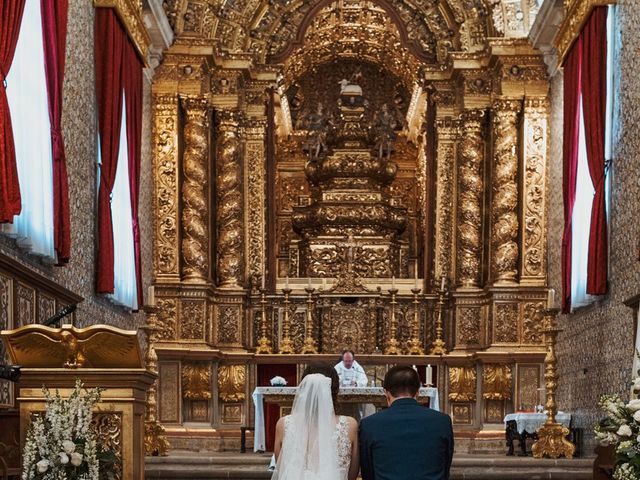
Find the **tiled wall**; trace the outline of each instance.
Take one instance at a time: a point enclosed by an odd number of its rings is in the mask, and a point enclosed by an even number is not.
[[[609,293],[596,304],[572,314],[560,317],[559,322],[564,331],[560,334],[558,349],[560,379],[559,400],[560,408],[574,413],[576,426],[584,428],[586,434],[590,434],[594,423],[600,418],[597,402],[601,394],[615,392],[627,395],[633,357],[633,313],[622,302],[640,292],[640,262],[638,256],[640,241],[640,147],[640,79],[637,68],[640,52],[640,36],[636,35],[640,24],[640,3],[635,0],[619,0],[617,9],[619,46],[615,63],[619,80],[615,93],[618,101],[615,151],[611,173],[610,260]],[[558,74],[553,80],[551,91],[552,100],[550,161],[552,174],[550,179],[549,272],[552,287],[559,292],[561,283],[561,240],[563,224],[562,181],[562,75]]]

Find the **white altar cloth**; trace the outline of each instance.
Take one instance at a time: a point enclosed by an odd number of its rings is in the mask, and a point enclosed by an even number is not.
[[[272,386],[270,387],[257,387],[252,394],[255,410],[254,437],[254,452],[266,450],[264,409],[263,402],[265,395],[272,397],[285,398],[290,398],[292,402],[298,387],[288,387]],[[338,401],[346,403],[372,403],[372,396],[384,400],[384,391],[382,387],[341,387],[338,396]],[[419,390],[419,398],[429,398],[430,407],[439,412],[439,398],[437,388],[424,387]]]
[[[506,428],[507,421],[516,420],[518,433],[522,434],[523,432],[534,433],[544,424],[547,419],[547,413],[532,413],[534,412],[527,413],[523,412],[521,413],[514,413],[506,415],[503,420]],[[571,416],[569,413],[559,412],[556,415],[556,421],[566,427],[570,429]]]

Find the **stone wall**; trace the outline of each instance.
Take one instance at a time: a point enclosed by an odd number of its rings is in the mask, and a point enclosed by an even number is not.
[[[640,3],[635,0],[618,0],[617,17],[618,46],[614,63],[617,79],[615,94],[617,105],[614,124],[614,157],[611,171],[610,214],[610,260],[609,293],[594,304],[559,318],[559,324],[564,330],[559,337],[558,353],[560,378],[559,407],[575,414],[575,425],[584,429],[586,435],[591,438],[592,426],[600,417],[597,401],[602,394],[616,392],[627,396],[633,357],[634,320],[632,311],[622,302],[640,292],[640,263],[637,258],[640,239],[640,223],[637,218],[640,207],[640,185],[639,181],[640,137],[638,133],[640,114],[638,103],[640,96],[640,78],[636,67],[640,50],[640,37],[636,34],[640,24]],[[549,196],[549,276],[551,286],[561,292],[561,247],[563,223],[562,186],[562,74],[557,74],[552,81],[551,90],[552,109],[550,130],[553,134],[550,147],[551,174]]]
[[[45,265],[37,258],[20,251],[8,237],[0,237],[0,252],[20,261],[27,268],[34,270],[84,298],[76,313],[77,324],[84,326],[96,323],[106,323],[125,328],[131,328],[143,321],[142,314],[133,314],[122,307],[114,305],[104,296],[95,294],[97,210],[97,117],[94,80],[94,8],[91,2],[83,0],[69,0],[67,49],[62,126],[65,144],[69,179],[71,222],[71,260],[67,265],[60,267]],[[152,275],[152,209],[151,205],[152,185],[151,164],[150,83],[145,79],[144,90],[142,158],[139,214],[142,244],[142,266],[145,297]]]

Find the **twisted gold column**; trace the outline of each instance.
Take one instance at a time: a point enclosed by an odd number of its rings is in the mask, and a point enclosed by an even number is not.
[[[560,309],[552,308],[544,311],[544,325],[543,330],[547,352],[545,358],[545,374],[546,402],[545,407],[548,413],[547,419],[544,425],[537,431],[538,439],[532,446],[533,456],[537,458],[547,457],[554,458],[565,457],[572,458],[575,451],[575,445],[565,438],[569,433],[568,429],[556,421],[557,407],[555,396],[558,384],[557,361],[555,350],[557,334],[563,330],[557,327],[555,321]]]
[[[208,248],[209,216],[207,187],[209,183],[208,172],[209,107],[207,98],[185,97],[183,101],[186,119],[184,129],[185,149],[183,157],[183,170],[182,197],[183,205],[181,219],[184,236],[182,241],[183,273],[183,278],[187,281],[202,283],[207,281],[209,268]]]
[[[482,245],[482,207],[484,184],[483,180],[484,146],[482,131],[482,123],[484,116],[484,110],[468,110],[462,116],[462,140],[460,140],[458,158],[459,162],[458,171],[458,222],[457,235],[458,239],[457,258],[457,281],[462,287],[475,288],[479,287]]]
[[[240,154],[240,142],[239,127],[236,115],[229,112],[224,112],[218,128],[219,137],[217,157],[217,193],[218,207],[217,214],[218,236],[217,252],[218,256],[218,280],[220,288],[237,289],[242,288],[243,257],[244,251],[242,181]]]
[[[494,283],[515,283],[517,274],[517,265],[519,253],[518,236],[519,223],[517,210],[518,202],[518,118],[521,108],[521,102],[517,100],[498,100],[493,104],[494,116],[493,127],[495,140],[494,149],[494,156],[492,198],[492,222],[491,239],[492,257],[491,261],[492,279]]]

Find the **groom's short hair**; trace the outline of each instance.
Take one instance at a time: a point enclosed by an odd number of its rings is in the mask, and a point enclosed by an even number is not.
[[[420,379],[418,373],[412,367],[406,366],[394,366],[386,373],[383,384],[384,389],[390,393],[394,397],[410,396],[414,397],[420,389]]]

